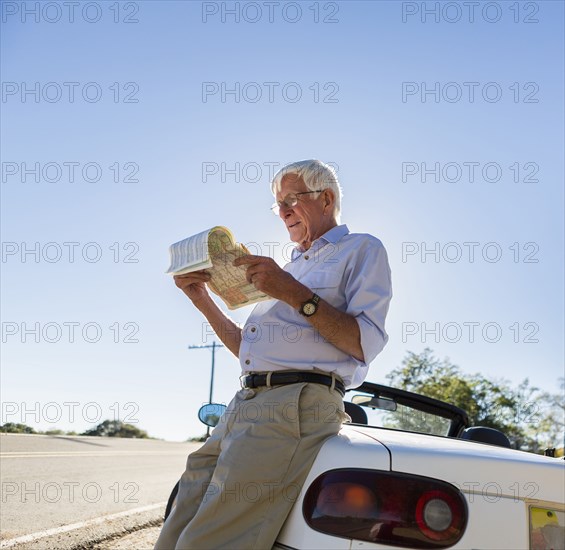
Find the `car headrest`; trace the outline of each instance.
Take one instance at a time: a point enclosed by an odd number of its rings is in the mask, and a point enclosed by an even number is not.
[[[368,424],[368,418],[365,410],[361,406],[354,403],[348,401],[344,401],[345,412],[351,417],[352,423],[359,424]]]
[[[465,429],[462,433],[460,437],[462,439],[495,445],[508,448],[511,447],[508,437],[500,431],[489,427],[477,426],[479,427],[470,427]]]

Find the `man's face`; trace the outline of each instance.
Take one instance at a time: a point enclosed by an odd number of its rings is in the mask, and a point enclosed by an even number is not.
[[[292,241],[301,245],[304,250],[308,249],[313,241],[321,236],[335,224],[332,213],[333,205],[328,203],[329,191],[298,196],[298,202],[294,207],[281,206],[279,214],[286,226]],[[309,191],[301,178],[293,174],[289,174],[284,176],[281,182],[281,190],[276,196],[276,201],[281,201],[290,193],[301,193]]]

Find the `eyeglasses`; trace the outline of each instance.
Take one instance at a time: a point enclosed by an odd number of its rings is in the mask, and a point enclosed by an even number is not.
[[[322,190],[308,191],[309,192],[290,193],[285,196],[282,201],[277,201],[272,205],[271,210],[274,214],[278,216],[280,212],[280,209],[283,205],[288,208],[292,208],[298,204],[299,196],[302,195],[322,192],[325,189],[320,189]]]

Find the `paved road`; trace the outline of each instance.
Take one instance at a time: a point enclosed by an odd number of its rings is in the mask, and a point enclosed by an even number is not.
[[[159,517],[172,487],[184,469],[187,454],[198,447],[201,443],[174,443],[162,441],[85,437],[0,434],[0,471],[1,493],[0,531],[2,541],[0,547],[10,547],[12,539],[35,534],[84,522],[91,539],[101,538],[112,521],[121,525],[129,512],[140,509],[139,517],[146,522]],[[97,523],[96,518],[111,516],[108,520]],[[72,530],[72,536],[76,538],[76,530]],[[42,546],[28,544],[29,548]]]

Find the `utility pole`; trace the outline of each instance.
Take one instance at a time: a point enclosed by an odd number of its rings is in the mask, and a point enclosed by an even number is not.
[[[218,344],[214,341],[211,345],[189,345],[188,349],[212,349],[211,377],[210,382],[209,399],[208,403],[212,403],[213,387],[214,380],[215,360],[215,349],[220,348],[226,347],[222,344]],[[206,438],[208,438],[210,434],[210,426],[207,426]]]

